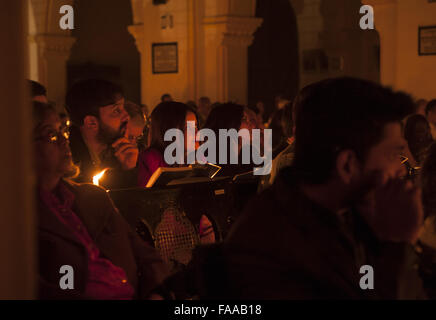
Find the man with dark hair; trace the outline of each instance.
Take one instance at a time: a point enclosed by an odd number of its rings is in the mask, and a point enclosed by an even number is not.
[[[135,170],[138,154],[138,148],[136,144],[129,140],[126,133],[130,117],[124,108],[124,100],[122,89],[113,83],[103,80],[91,79],[76,83],[67,94],[66,103],[73,125],[71,129],[71,136],[70,143],[74,162],[80,166],[81,173],[77,182],[91,182],[94,176],[105,169],[114,169],[110,172],[118,177],[110,179],[111,183],[106,187],[123,187],[135,185],[136,174]]]
[[[414,268],[413,244],[416,242],[423,218],[420,190],[402,177],[405,172],[400,155],[406,144],[402,134],[401,120],[413,110],[413,103],[409,96],[367,81],[350,78],[338,78],[313,84],[296,102],[295,156],[292,166],[282,170],[272,187],[252,201],[234,226],[224,244],[223,250],[230,294],[233,298],[268,299],[401,299],[425,297],[420,280]]]
[[[33,80],[27,80],[28,86],[29,87],[32,101],[35,101],[44,103],[48,103],[47,94],[46,88],[41,84]]]
[[[161,102],[166,102],[173,101],[173,100],[170,94],[166,93],[162,95],[161,98]]]
[[[436,140],[436,99],[432,100],[427,104],[427,105],[425,109],[425,113],[428,121],[430,125],[433,140]]]

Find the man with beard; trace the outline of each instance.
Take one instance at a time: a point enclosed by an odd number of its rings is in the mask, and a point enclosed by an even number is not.
[[[138,146],[127,138],[126,133],[129,116],[124,107],[124,98],[121,88],[107,80],[91,79],[78,82],[69,90],[66,100],[67,108],[73,124],[71,131],[70,143],[74,161],[80,168],[80,174],[76,182],[92,182],[93,177],[105,169],[110,169],[106,174],[104,186],[111,188],[126,187],[136,185],[136,164],[138,156]]]
[[[282,170],[272,187],[252,201],[238,220],[225,241],[222,250],[224,265],[218,269],[226,271],[228,288],[216,288],[215,295],[225,292],[231,294],[226,298],[259,299],[410,299],[425,298],[417,272],[413,246],[417,240],[423,217],[420,190],[405,178],[401,155],[406,145],[402,132],[401,120],[413,110],[413,103],[409,96],[367,81],[350,78],[340,78],[319,82],[305,89],[295,105],[296,119],[295,157],[292,166]]]

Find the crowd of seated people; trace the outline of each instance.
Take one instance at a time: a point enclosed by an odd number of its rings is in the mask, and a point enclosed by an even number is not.
[[[159,287],[169,273],[155,249],[143,242],[123,219],[104,190],[91,184],[77,184],[68,179],[76,174],[78,169],[74,164],[68,141],[68,133],[62,125],[56,111],[49,105],[34,101],[32,110],[34,122],[33,134],[34,142],[34,165],[37,178],[36,194],[38,213],[38,232],[39,270],[38,297],[42,299],[141,299],[162,298],[162,294],[152,291]],[[59,285],[59,268],[64,265],[72,266],[74,273],[74,284],[71,290],[62,290]]]
[[[409,96],[363,80],[343,78],[322,81],[307,88],[295,105],[295,151],[292,166],[282,170],[273,185],[249,204],[224,242],[223,251],[223,264],[228,273],[229,296],[233,298],[260,299],[361,299],[419,299],[425,296],[414,262],[413,246],[418,239],[423,220],[423,213],[419,188],[403,178],[406,173],[400,156],[407,143],[403,138],[401,120],[414,109],[413,102]],[[373,290],[362,290],[360,283],[360,267],[370,265],[375,272],[377,281]]]
[[[254,194],[224,240],[205,250],[212,253],[216,262],[204,265],[204,259],[193,260],[190,272],[205,273],[217,279],[201,298],[262,299],[413,299],[436,298],[436,277],[435,176],[436,146],[434,139],[436,100],[414,102],[408,94],[392,90],[368,81],[351,78],[327,79],[303,88],[292,102],[280,95],[276,99],[276,111],[265,122],[263,104],[246,106],[230,102],[212,104],[208,97],[185,103],[175,101],[168,93],[147,117],[139,105],[128,101],[119,86],[108,81],[93,79],[78,82],[67,91],[66,108],[71,125],[68,129],[48,100],[45,88],[37,82],[29,81],[35,118],[35,163],[38,179],[40,270],[40,298],[94,299],[171,298],[171,289],[164,284],[168,271],[155,250],[141,240],[124,220],[102,188],[91,184],[96,173],[105,172],[100,184],[109,189],[145,187],[157,168],[184,166],[166,163],[164,154],[171,141],[165,141],[165,133],[170,129],[180,129],[184,134],[184,160],[188,158],[186,141],[195,140],[195,151],[201,146],[187,128],[187,122],[194,122],[195,132],[203,128],[209,129],[218,136],[220,129],[248,130],[269,128],[273,130],[273,157],[271,173],[259,179],[258,194]],[[54,269],[59,263],[79,266],[77,289],[67,295],[57,288]],[[247,141],[238,138],[238,164],[230,164],[230,152],[217,144],[216,155],[227,152],[227,164],[221,164],[220,176],[229,177],[253,171],[254,163],[242,164],[241,151]],[[373,290],[362,290],[360,268],[366,265],[373,267],[377,281]],[[203,215],[199,229],[200,238],[206,235],[210,244],[216,241],[208,235],[213,222]]]

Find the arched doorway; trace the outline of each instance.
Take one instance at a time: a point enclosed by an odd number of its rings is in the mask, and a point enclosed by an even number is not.
[[[254,39],[253,43],[248,50],[248,100],[249,104],[253,105],[260,101],[264,102],[266,116],[273,111],[274,99],[275,95],[282,94],[293,99],[298,91],[299,85],[299,66],[298,43],[298,36],[296,16],[289,0],[258,0],[256,6],[256,17],[262,18],[263,22],[261,26],[254,35]]]
[[[72,32],[72,36],[76,38],[76,44],[72,47],[70,58],[68,62],[68,88],[74,81],[85,78],[103,78],[122,85],[126,98],[140,104],[140,57],[133,38],[126,28],[133,23],[131,2],[123,0],[114,0],[109,2],[105,0],[75,0],[74,4],[76,16],[76,27]]]

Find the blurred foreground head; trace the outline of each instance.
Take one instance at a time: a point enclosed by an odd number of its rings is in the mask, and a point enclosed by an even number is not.
[[[319,184],[324,183],[333,178],[338,178],[346,184],[352,184],[357,180],[362,179],[364,175],[373,171],[379,171],[383,176],[384,180],[401,175],[404,171],[401,155],[407,143],[403,140],[401,120],[414,111],[414,104],[410,96],[365,80],[350,78],[336,78],[322,81],[311,85],[303,89],[303,93],[296,100],[294,107],[294,113],[296,117],[295,130],[296,140],[294,165],[301,173],[306,183]]]

